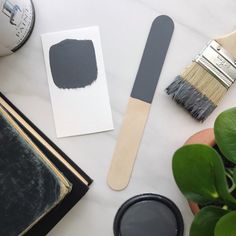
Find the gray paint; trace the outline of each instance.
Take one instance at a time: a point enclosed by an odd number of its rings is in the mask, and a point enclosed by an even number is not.
[[[165,205],[163,203],[152,200],[148,200],[140,202],[135,204],[128,208],[128,209],[123,216],[121,221],[120,228],[120,236],[177,236],[177,224],[175,216],[173,212]]]
[[[206,96],[199,91],[187,81],[180,76],[177,76],[175,79],[166,89],[167,94],[171,96],[174,100],[175,101],[191,114],[196,120],[203,122],[213,111],[216,107],[216,105]]]
[[[49,51],[50,63],[51,71],[54,82],[57,87],[64,89],[68,89],[83,88],[92,84],[97,78],[97,65],[95,51],[94,46],[92,40],[84,40],[66,39],[52,46]]]
[[[169,45],[173,32],[174,28],[174,24],[171,18],[165,15],[163,15],[156,18],[153,23],[147,41],[142,58],[131,95],[131,97],[139,99],[146,102],[151,103],[156,89],[157,84],[164,62]]]

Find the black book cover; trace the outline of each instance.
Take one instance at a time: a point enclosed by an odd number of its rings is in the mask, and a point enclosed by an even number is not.
[[[6,115],[16,123],[23,132],[37,148],[53,165],[62,175],[62,179],[54,175],[46,168],[42,169],[42,163],[37,162],[41,171],[37,172],[37,168],[32,170],[32,162],[36,156],[33,150],[24,143],[18,140],[17,135],[13,132],[10,136],[8,132],[11,128],[4,117],[0,116],[0,125],[2,142],[7,142],[1,144],[0,176],[5,176],[0,179],[7,182],[1,184],[2,188],[6,185],[9,193],[9,189],[17,192],[17,196],[10,202],[7,192],[1,191],[0,198],[2,202],[0,204],[4,213],[0,215],[0,220],[3,225],[8,223],[6,213],[12,214],[10,216],[18,217],[20,206],[22,209],[22,220],[15,225],[15,230],[20,229],[27,222],[32,221],[32,211],[34,214],[34,222],[24,235],[42,236],[47,234],[60,220],[84,195],[88,190],[89,186],[92,182],[91,178],[87,175],[73,162],[54,144],[29,120],[3,95],[0,92],[0,104]],[[33,178],[32,183],[24,186],[24,181],[19,185],[13,177],[22,176],[21,171],[17,172],[17,165],[24,168],[27,175],[23,175],[26,179],[35,172],[35,178]],[[22,157],[26,157],[24,162],[19,162],[19,160],[15,159],[17,155],[12,155],[13,159],[2,158],[7,156],[6,151],[17,152],[17,144],[23,151],[20,153]],[[7,178],[6,174],[1,166],[11,161],[16,164],[11,170],[15,171],[8,173],[8,177],[12,177],[11,181]],[[37,191],[40,191],[45,201],[42,201],[40,207],[36,207],[36,200],[29,204],[31,196],[34,199],[34,194],[38,195]],[[45,178],[49,178],[50,180],[48,185],[42,181],[40,182],[37,173],[42,177],[42,173]],[[8,141],[14,141],[13,147],[4,148]],[[36,187],[32,194],[28,191],[32,186]],[[14,236],[16,231],[12,230],[10,236]],[[22,204],[16,201],[18,197]],[[17,207],[18,211],[14,211],[14,207]],[[41,189],[38,187],[41,182]],[[36,217],[42,215],[37,220]],[[23,150],[22,146],[27,147]],[[16,186],[20,187],[17,190]],[[7,207],[9,203],[9,210]],[[25,209],[28,213],[24,212]]]

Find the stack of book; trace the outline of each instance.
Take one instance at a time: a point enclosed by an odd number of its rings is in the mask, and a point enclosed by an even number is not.
[[[53,143],[28,119],[0,92],[0,235],[12,235],[10,236],[25,235],[41,236],[47,234],[60,220],[84,195],[87,191],[92,181],[90,177],[83,172],[80,168]]]

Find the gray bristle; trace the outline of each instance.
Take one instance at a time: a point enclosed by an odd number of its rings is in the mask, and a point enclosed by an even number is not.
[[[189,83],[185,80],[183,79],[179,76],[178,75],[175,79],[166,89],[167,94],[171,96],[175,101],[183,107],[196,119],[203,122],[212,112],[216,107],[216,105],[204,95],[196,89]]]

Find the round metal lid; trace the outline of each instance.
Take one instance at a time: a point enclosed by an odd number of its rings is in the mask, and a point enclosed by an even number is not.
[[[160,195],[154,194],[143,194],[134,197],[125,202],[120,208],[117,213],[114,221],[113,230],[115,236],[178,236],[183,236],[184,227],[182,215],[177,207],[172,201],[165,197]]]

